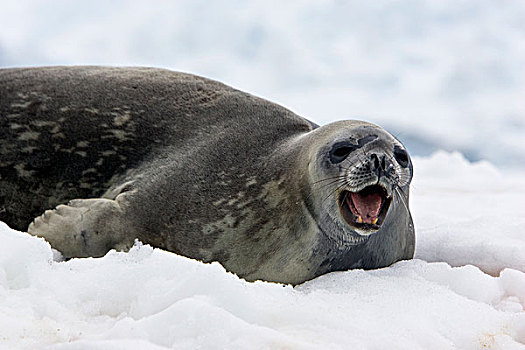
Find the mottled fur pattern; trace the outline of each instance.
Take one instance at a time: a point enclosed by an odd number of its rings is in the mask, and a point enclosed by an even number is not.
[[[397,194],[383,229],[358,244],[348,237],[362,237],[339,223],[330,222],[337,213],[323,201],[324,192],[312,185],[314,177],[322,177],[319,161],[333,142],[351,137],[353,133],[372,127],[390,149],[396,141],[379,127],[359,122],[342,122],[319,128],[314,124],[277,105],[213,81],[187,74],[148,68],[72,67],[0,69],[0,219],[17,229],[43,236],[67,257],[104,255],[109,249],[127,249],[136,237],[148,244],[205,261],[219,261],[229,270],[249,280],[261,279],[296,284],[333,270],[386,266],[398,260],[412,258],[414,248],[414,231],[407,205],[409,180]],[[385,148],[376,143],[377,153]]]

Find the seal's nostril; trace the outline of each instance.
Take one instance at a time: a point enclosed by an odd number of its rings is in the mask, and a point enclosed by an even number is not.
[[[383,155],[381,158],[381,166],[383,170],[386,170],[387,169],[386,162],[386,157]]]
[[[388,161],[386,156],[382,155],[378,156],[376,153],[370,155],[370,170],[374,173],[379,177],[383,176],[384,175],[388,175],[392,170],[392,164]]]
[[[371,161],[372,169],[373,170],[377,170],[379,167],[380,163],[378,158],[376,154],[372,154],[371,157],[372,163]]]

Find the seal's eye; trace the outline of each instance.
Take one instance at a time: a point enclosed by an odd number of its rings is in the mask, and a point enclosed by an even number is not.
[[[398,146],[395,146],[394,149],[394,155],[399,165],[405,168],[407,167],[409,163],[408,156],[407,152],[405,150]]]
[[[348,156],[351,152],[357,148],[356,146],[351,144],[347,142],[339,142],[334,145],[330,152],[330,161],[334,164],[340,163],[341,162],[348,157]]]

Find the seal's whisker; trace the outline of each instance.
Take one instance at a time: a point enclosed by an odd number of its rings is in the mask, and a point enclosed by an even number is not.
[[[323,199],[322,200],[321,202],[323,203],[335,193],[341,189],[345,186],[345,183],[342,184],[333,190]]]
[[[339,179],[337,180],[336,180],[330,183],[325,184],[321,185],[323,186],[317,187],[318,190],[327,188],[328,187],[336,184],[342,181],[344,186],[344,182],[345,183],[347,182],[343,179]]]
[[[400,174],[398,180],[398,184],[402,184],[404,185],[410,182],[410,175],[404,174]]]
[[[317,184],[321,182],[328,181],[326,180],[331,180],[343,178],[346,176],[343,175],[338,175],[340,176],[331,177],[323,179],[313,182],[311,183],[313,184]]]
[[[402,203],[407,211],[409,211],[408,203],[406,203],[405,197],[401,190],[399,186],[396,185],[394,188],[394,189],[398,194],[400,198]]]
[[[323,184],[323,186],[316,189],[317,190],[328,187],[328,186],[336,184],[342,180],[343,180],[343,183],[340,184],[342,185],[338,185],[335,190],[345,185],[346,183],[344,180],[345,179],[338,179],[328,184]],[[307,200],[315,193],[314,191],[310,191],[309,195],[304,199]],[[328,196],[328,197],[333,193],[331,190],[331,192]],[[323,201],[324,203],[324,200]]]
[[[333,181],[322,183],[315,183],[315,185],[325,186],[325,185],[337,182],[345,179],[347,177],[345,176],[340,176],[329,179]]]

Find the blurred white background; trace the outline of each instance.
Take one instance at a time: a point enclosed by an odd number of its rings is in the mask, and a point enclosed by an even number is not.
[[[162,67],[206,76],[284,105],[299,114],[320,124],[341,119],[363,119],[380,124],[399,137],[409,148],[413,155],[428,155],[437,149],[458,150],[471,160],[487,159],[502,168],[525,169],[525,0],[413,1],[304,1],[215,1],[193,0],[165,1],[138,1],[2,0],[0,6],[0,67],[71,64],[136,65]]]

